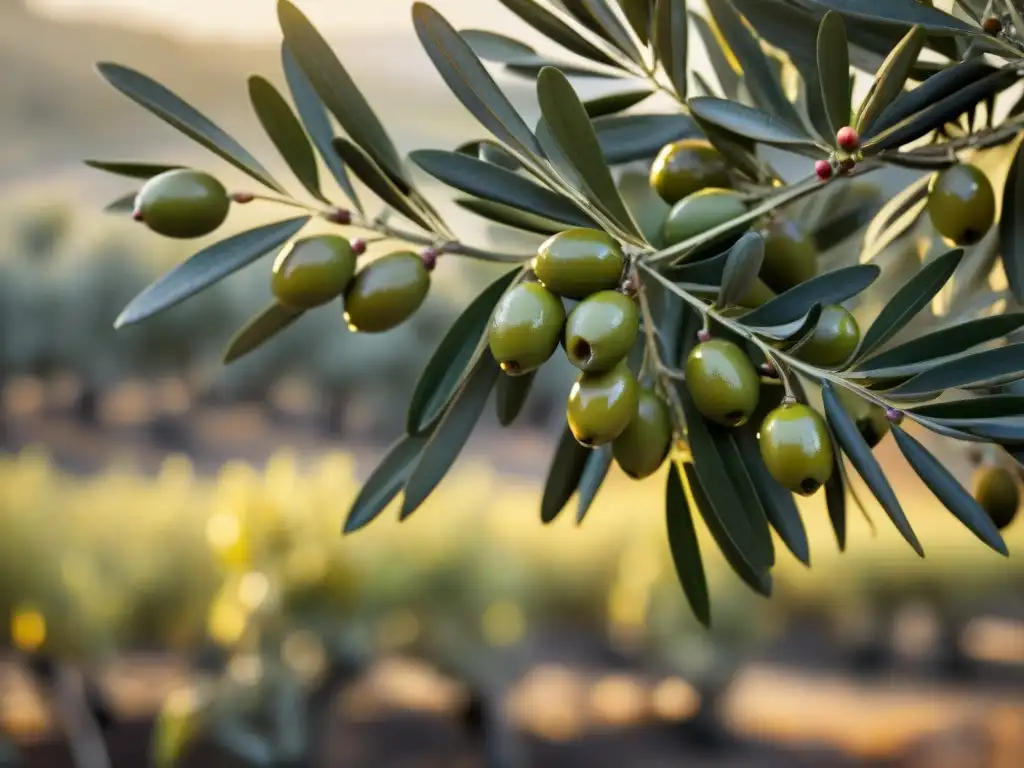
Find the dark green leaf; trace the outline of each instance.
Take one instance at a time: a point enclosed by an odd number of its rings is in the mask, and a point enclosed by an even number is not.
[[[594,120],[593,125],[606,162],[613,165],[653,158],[664,145],[678,139],[697,137],[700,133],[692,119],[684,115],[674,114],[641,114],[600,117]]]
[[[704,626],[710,626],[710,599],[698,539],[677,464],[672,461],[667,478],[665,509],[668,541],[673,561],[682,589],[695,616]],[[692,475],[696,481],[691,465],[687,464],[684,470],[688,476]],[[698,489],[691,489],[695,496]]]
[[[498,63],[507,63],[538,54],[536,50],[530,46],[517,40],[488,30],[472,29],[467,29],[457,32],[471,48],[477,56],[483,60]]]
[[[750,326],[750,330],[760,336],[777,341],[789,341],[796,343],[808,337],[816,328],[822,312],[822,307],[821,303],[814,303],[804,316],[780,325],[770,326]],[[740,317],[738,321],[743,323],[746,318]]]
[[[428,436],[404,436],[394,443],[363,485],[356,499],[348,512],[344,526],[343,533],[348,534],[360,530],[375,519],[402,490],[409,478],[427,443]]]
[[[701,15],[691,12],[688,17],[697,29],[713,68],[718,81],[726,98],[736,101],[739,96],[740,75],[732,66],[708,21]]]
[[[310,220],[309,215],[269,224],[235,235],[205,248],[171,270],[136,296],[115,320],[115,329],[139,322],[175,305],[211,286],[285,243],[299,232]]]
[[[854,265],[819,275],[784,292],[742,317],[744,325],[766,327],[788,323],[803,317],[814,304],[838,304],[860,294],[877,279],[881,271],[876,265]]]
[[[688,100],[689,109],[700,118],[731,132],[760,143],[782,146],[792,146],[796,145],[812,147],[816,144],[805,131],[766,112],[732,101],[711,97],[694,97]]]
[[[393,181],[391,177],[375,162],[373,158],[354,143],[343,137],[336,137],[332,142],[332,146],[337,154],[355,175],[359,179],[387,205],[426,231],[432,231],[433,227],[423,213],[413,202],[410,196],[406,195]]]
[[[1019,214],[1024,208],[1024,176],[1021,159],[1024,154],[1024,144],[1022,144],[1013,161],[1005,183],[1002,204],[1002,208],[998,226],[1002,263],[1010,289],[1018,302],[1024,302],[1024,218]]]
[[[817,39],[817,58],[822,99],[832,130],[833,141],[839,130],[850,124],[850,81],[848,49],[845,24],[839,14],[828,11],[820,22]]]
[[[833,471],[825,485],[824,490],[827,510],[839,550],[845,552],[847,531],[846,512],[846,488],[842,463],[842,454],[837,449],[834,453]],[[830,431],[835,445],[834,433]]]
[[[954,430],[958,439],[986,442],[992,442],[1004,445],[1017,445],[1024,444],[1024,421],[1019,417],[980,419],[947,419],[940,422],[921,422],[931,430],[937,425],[943,427],[939,434],[945,434],[947,430]],[[959,434],[964,434],[968,437],[961,438]]]
[[[585,197],[589,200],[593,200],[595,196],[593,192],[589,190],[585,181],[559,143],[543,116],[538,121],[535,133],[542,148],[545,156],[559,177],[575,190],[585,193]]]
[[[919,555],[923,557],[924,552],[903,511],[886,475],[853,421],[840,402],[832,387],[828,382],[824,382],[822,388],[822,396],[828,423],[838,443],[853,465],[902,535]]]
[[[541,521],[546,524],[556,519],[577,489],[587,465],[591,450],[584,447],[577,442],[570,429],[566,426],[555,450],[545,484],[541,504]]]
[[[465,445],[481,416],[501,372],[489,350],[485,347],[473,368],[464,379],[447,410],[430,437],[406,484],[400,519],[405,520],[422,505],[452,467]]]
[[[224,364],[230,364],[258,348],[281,331],[288,327],[302,316],[303,312],[274,302],[249,320],[230,341],[222,359]]]
[[[498,0],[507,8],[540,33],[570,51],[591,60],[614,67],[618,66],[614,59],[591,43],[549,11],[532,0]]]
[[[579,0],[594,20],[598,29],[603,31],[603,36],[630,59],[641,67],[645,66],[644,58],[627,29],[620,21],[616,14],[604,0]]]
[[[446,184],[464,192],[552,220],[575,226],[594,227],[595,223],[574,204],[564,197],[517,174],[494,165],[465,155],[439,150],[418,150],[410,153],[410,159],[427,173]]]
[[[652,17],[654,12],[655,0],[617,0],[627,20],[640,40],[646,43],[651,36]]]
[[[208,118],[168,89],[145,75],[129,68],[113,63],[104,62],[97,65],[98,72],[115,88],[134,102],[145,108],[187,136],[268,187],[283,193],[283,188],[259,162],[232,137]]]
[[[456,152],[484,161],[510,171],[518,171],[523,169],[523,165],[510,153],[499,144],[491,140],[484,139],[465,143],[456,148]]]
[[[1000,417],[1024,415],[1024,395],[1010,394],[996,394],[921,405],[907,409],[907,412],[934,419],[984,419]]]
[[[518,376],[503,375],[499,377],[496,389],[496,409],[499,423],[504,427],[510,426],[520,414],[534,383],[536,371],[532,371],[526,374]]]
[[[685,99],[687,95],[688,30],[686,0],[656,0],[653,28],[653,40],[655,52],[678,96]]]
[[[333,149],[331,142],[334,137],[334,132],[326,109],[286,43],[282,43],[281,50],[282,66],[287,84],[300,118],[310,139],[341,190],[356,210],[362,212],[362,205],[340,158]]]
[[[989,516],[972,496],[932,454],[913,437],[898,426],[893,424],[892,432],[898,446],[910,465],[935,496],[973,533],[984,543],[997,552],[1005,556],[1009,554],[1003,539]]]
[[[579,484],[579,492],[577,512],[577,524],[582,523],[593,504],[610,468],[613,459],[612,446],[609,444],[590,451]]]
[[[431,431],[444,414],[445,409],[456,394],[478,355],[495,306],[521,270],[515,268],[493,282],[472,301],[455,321],[438,346],[420,377],[409,403],[406,427],[408,434],[420,434]]]
[[[109,203],[104,207],[103,211],[107,213],[117,213],[119,214],[130,213],[134,211],[136,200],[138,195],[138,191],[133,191],[122,196]]]
[[[723,155],[734,170],[743,174],[753,181],[758,182],[766,182],[771,180],[771,174],[766,167],[756,158],[756,144],[715,124],[695,116],[694,120],[710,143]]]
[[[886,203],[876,215],[865,233],[863,250],[860,259],[861,263],[870,263],[887,248],[909,232],[927,208],[927,192],[931,176],[925,175],[909,185],[896,196]]]
[[[168,171],[179,169],[183,166],[114,161],[85,160],[85,164],[90,167],[116,175],[130,178],[147,180]]]
[[[914,25],[881,65],[871,92],[858,114],[856,128],[862,136],[868,135],[868,131],[873,127],[875,121],[903,91],[909,75],[921,52],[925,39],[922,27]]]
[[[262,126],[296,177],[313,197],[325,203],[329,203],[320,190],[319,173],[315,154],[303,127],[287,102],[270,82],[259,76],[251,76],[248,83],[250,100]]]
[[[541,111],[545,121],[562,151],[583,180],[587,189],[595,197],[591,201],[604,209],[625,232],[640,238],[640,233],[623,201],[607,163],[593,126],[581,102],[565,75],[555,68],[545,68],[538,77],[537,90]]]
[[[863,338],[858,354],[858,359],[866,356],[883,345],[901,330],[923,309],[927,306],[952,276],[964,255],[963,249],[958,248],[949,251],[930,262],[910,280],[898,289],[876,318]]]
[[[565,229],[565,224],[543,217],[536,216],[512,207],[490,201],[473,198],[459,198],[454,201],[458,206],[490,221],[520,230],[543,235],[550,235],[555,234]]]
[[[755,232],[748,232],[741,237],[729,251],[724,267],[721,285],[716,302],[716,307],[729,307],[736,304],[750,292],[756,282],[764,257],[765,245],[763,237]]]
[[[310,85],[328,110],[332,113],[354,142],[370,155],[396,184],[402,184],[405,178],[400,156],[385,129],[367,101],[329,45],[304,14],[288,0],[278,0],[278,17],[284,40]]]
[[[812,233],[818,251],[823,252],[839,245],[851,237],[863,231],[864,226],[870,222],[881,208],[880,195],[873,189],[867,190],[865,194],[858,194],[861,190],[851,189],[854,194],[848,205],[841,201],[834,205],[828,213],[816,221]]]
[[[980,31],[961,20],[942,11],[925,5],[915,0],[849,0],[812,0],[813,3],[839,13],[888,25],[903,26],[919,25],[931,32],[944,34],[967,35],[976,35]]]
[[[524,56],[506,64],[505,71],[511,74],[535,80],[542,69],[548,66],[555,66],[568,76],[606,80],[624,78],[625,74],[619,71],[601,70],[554,60],[538,55],[528,56]]]
[[[1010,376],[1024,377],[1024,342],[991,349],[980,351],[936,366],[915,376],[905,383],[890,391],[891,396],[903,398],[925,395]]]
[[[583,105],[589,118],[595,118],[615,114],[625,110],[639,103],[653,94],[652,90],[646,88],[631,90],[610,94],[586,101]]]

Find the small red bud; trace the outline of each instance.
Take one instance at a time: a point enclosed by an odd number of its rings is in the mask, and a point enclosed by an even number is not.
[[[422,250],[420,254],[421,259],[425,267],[428,271],[432,271],[436,266],[438,258],[440,254],[440,250],[434,247],[427,247]]]
[[[254,199],[254,194],[247,192],[237,192],[231,195],[232,201],[238,204],[246,204],[252,202]]]
[[[860,138],[856,130],[848,125],[838,130],[836,138],[838,146],[845,151],[850,152],[856,151],[859,147],[860,143]]]
[[[339,208],[331,208],[324,217],[330,222],[342,225],[347,225],[351,223],[351,212],[345,209]]]
[[[133,210],[131,215],[132,219],[137,222],[143,222],[144,218],[143,211],[137,208]]]
[[[886,410],[886,417],[888,421],[894,424],[900,424],[903,419],[903,412],[896,409],[891,408]]]
[[[711,340],[712,336],[710,330],[703,328],[697,332],[697,338],[700,343],[705,343]]]
[[[818,160],[815,164],[815,172],[817,176],[821,181],[825,181],[831,178],[833,174],[833,168],[830,162],[826,160]]]
[[[1002,25],[1000,20],[996,17],[989,17],[983,21],[983,28],[985,32],[991,35],[998,35],[1002,30]]]
[[[355,255],[362,255],[366,252],[367,248],[367,244],[365,240],[360,238],[358,238],[351,241],[350,244]]]

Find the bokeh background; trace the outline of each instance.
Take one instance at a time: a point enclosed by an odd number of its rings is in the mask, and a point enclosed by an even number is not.
[[[849,551],[840,557],[820,498],[802,504],[813,550],[810,570],[780,548],[776,595],[768,602],[747,591],[704,537],[715,623],[709,632],[692,621],[668,558],[663,515],[664,474],[636,484],[615,469],[582,526],[571,506],[555,524],[542,527],[537,508],[573,373],[559,360],[545,368],[517,426],[502,431],[489,411],[449,479],[414,518],[400,525],[391,513],[353,537],[340,537],[341,522],[363,479],[403,428],[405,403],[433,347],[464,305],[498,273],[486,263],[445,259],[423,312],[387,336],[357,338],[331,308],[308,314],[265,348],[226,369],[218,357],[229,336],[269,298],[267,260],[140,327],[114,332],[111,322],[135,292],[202,244],[170,244],[101,209],[132,183],[83,167],[85,157],[195,164],[242,188],[245,179],[115,92],[94,73],[95,61],[131,65],[166,84],[216,120],[273,170],[288,176],[249,107],[244,79],[256,72],[282,86],[274,2],[266,0],[0,0],[0,523],[0,721],[5,735],[0,761],[47,768],[74,764],[66,733],[75,733],[80,766],[105,766],[87,747],[96,719],[83,716],[82,700],[102,701],[115,720],[106,724],[107,766],[144,766],[180,732],[199,732],[182,766],[255,765],[303,733],[319,766],[668,766],[1020,766],[1024,750],[1024,524],[1008,530],[1009,561],[989,552],[936,505],[887,438],[877,450],[929,555],[918,560],[872,502],[863,517],[851,507]],[[454,146],[484,134],[435,75],[412,30],[407,0],[297,2],[327,36],[403,151]],[[435,6],[457,26],[496,29],[544,49],[546,43],[494,1],[436,0]],[[537,241],[469,218],[450,203],[451,194],[418,173],[424,188],[468,242],[528,252]],[[529,82],[500,79],[531,124],[538,114]],[[928,437],[928,443],[963,480],[971,471],[957,447]],[[231,214],[233,232],[275,214],[268,205],[254,204]],[[876,180],[885,196],[911,177],[893,174]]]

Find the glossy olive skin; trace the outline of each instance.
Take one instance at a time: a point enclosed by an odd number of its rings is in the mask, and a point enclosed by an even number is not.
[[[289,243],[278,255],[273,266],[271,285],[273,294],[280,303],[296,309],[310,309],[324,304],[342,295],[354,276],[356,265],[356,255],[349,241],[343,237],[332,235],[322,235],[300,239]]]
[[[717,188],[706,188],[690,195],[677,202],[670,210],[663,225],[663,240],[666,246],[674,245],[727,222],[747,212],[747,207],[739,195],[732,190]]]
[[[761,233],[764,239],[764,258],[759,276],[773,290],[780,293],[809,280],[818,274],[817,249],[814,239],[804,228],[794,221],[786,219],[777,219],[765,227]]]
[[[930,183],[927,207],[932,223],[938,233],[955,245],[973,245],[982,239],[995,222],[996,202],[991,183],[985,174],[974,165],[961,163],[944,170],[935,175]]]
[[[777,295],[762,279],[756,278],[750,290],[738,302],[739,306],[749,309],[754,309],[766,303],[772,299]]]
[[[671,447],[672,429],[669,409],[665,401],[652,390],[643,388],[639,394],[636,412],[626,429],[615,439],[612,445],[613,457],[625,474],[634,479],[642,479],[655,473],[665,461]]]
[[[567,418],[570,429],[577,441],[584,446],[593,447],[611,442],[621,435],[629,425],[636,413],[640,388],[631,372],[624,363],[608,371],[597,373],[582,373],[572,389],[567,402]]]
[[[860,341],[860,329],[854,317],[843,307],[836,305],[824,306],[819,320],[811,336],[794,354],[801,359],[818,366],[827,367],[836,367],[847,361],[857,348]]]
[[[383,332],[398,326],[410,317],[421,305],[430,288],[430,275],[419,255],[405,250],[388,254],[363,267],[355,276],[345,293],[345,320],[351,330],[361,332]]]
[[[999,530],[1003,530],[1008,527],[1016,517],[1019,504],[1019,490],[1015,476],[1005,468],[997,466],[981,467],[975,474],[973,482],[973,495]]]
[[[567,358],[576,367],[585,372],[594,373],[609,370],[623,360],[635,343],[639,328],[639,314],[636,301],[616,291],[602,291],[592,295],[577,305],[569,315],[565,325],[564,339]]]
[[[553,235],[539,247],[534,263],[534,272],[542,284],[554,293],[567,298],[582,299],[596,292],[615,288],[619,283],[626,261],[621,247],[616,240],[606,233],[597,229],[572,228]]]
[[[862,398],[843,388],[836,387],[836,393],[841,405],[854,422],[858,430],[870,448],[875,448],[890,430],[890,423],[883,408]]]
[[[221,226],[227,217],[230,206],[230,199],[224,186],[214,177],[206,173],[190,169],[176,169],[158,175],[148,180],[139,191],[135,203],[135,215],[152,231],[170,238],[187,239],[201,237],[211,233]]]
[[[741,348],[731,341],[723,339],[713,339],[695,345],[688,356],[685,367],[686,385],[696,407],[704,417],[723,426],[734,427],[744,424],[757,407],[760,394],[760,379],[751,361]]]
[[[491,319],[488,336],[490,350],[501,368],[508,375],[521,375],[537,369],[551,357],[558,345],[562,334],[566,316],[562,301],[537,282],[525,282],[513,287],[506,292],[497,305]]]
[[[833,471],[833,449],[825,421],[817,412],[805,404],[792,403],[782,405],[769,412],[761,426],[759,440],[761,456],[772,477],[784,487],[796,494],[809,497],[828,481]]]
[[[676,141],[662,147],[652,164],[649,178],[651,186],[664,201],[672,205],[692,193],[709,187],[726,188],[731,186],[728,163],[715,147],[706,139],[693,138]]]

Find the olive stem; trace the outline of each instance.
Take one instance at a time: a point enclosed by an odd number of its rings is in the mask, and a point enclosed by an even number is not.
[[[423,246],[437,246],[442,253],[470,256],[505,263],[521,263],[529,259],[531,255],[512,254],[471,247],[456,240],[440,239],[434,234],[420,234],[397,228],[386,223],[379,217],[371,221],[361,218],[354,218],[350,226],[360,229],[376,232],[384,236],[378,239],[392,239]]]
[[[317,207],[292,198],[282,197],[257,193],[247,193],[244,194],[252,201],[257,201],[270,202],[292,207],[303,209],[318,215],[322,215],[325,211]]]

